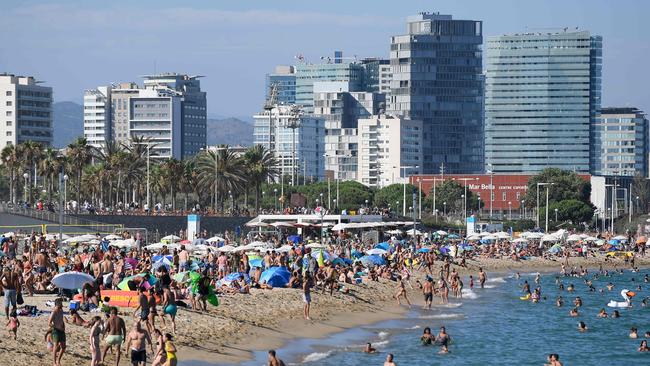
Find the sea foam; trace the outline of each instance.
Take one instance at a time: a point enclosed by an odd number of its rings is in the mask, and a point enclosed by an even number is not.
[[[323,352],[315,352],[308,355],[304,357],[303,362],[303,363],[312,362],[318,361],[325,358],[329,356],[333,353],[332,349],[331,351]]]

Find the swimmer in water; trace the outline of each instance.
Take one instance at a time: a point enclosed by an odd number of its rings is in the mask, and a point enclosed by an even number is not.
[[[515,276],[516,279],[520,279],[521,276],[519,272],[517,272]]]
[[[578,322],[578,329],[580,332],[584,332],[588,330],[587,326],[586,325],[583,321],[579,321],[581,322]]]
[[[571,308],[569,315],[572,317],[577,317],[579,315],[578,310],[577,308],[573,308],[572,310]]]
[[[619,318],[620,316],[620,314],[618,310],[614,310],[614,311],[611,317],[614,318]]]
[[[421,338],[421,341],[422,345],[427,346],[431,345],[435,342],[435,338],[431,333],[431,331],[429,327],[426,327]]]
[[[438,353],[443,354],[449,353],[448,345],[450,340],[450,336],[446,333],[446,329],[444,326],[440,328],[440,331],[436,339],[436,342],[441,345],[441,349]]]
[[[564,290],[564,286],[563,283],[560,283],[558,287],[559,290],[562,291]]]
[[[371,353],[375,353],[378,351],[374,348],[373,348],[370,342],[368,342],[365,347],[363,352],[366,353],[373,354]]]
[[[611,282],[606,285],[608,286],[606,286],[609,291],[612,291],[614,288],[614,286]]]
[[[598,314],[597,317],[600,318],[607,318],[608,316],[608,315],[605,310],[606,309],[602,308],[601,309]]]
[[[394,355],[389,353],[386,358],[386,361],[384,362],[384,366],[397,366],[395,362],[394,361]]]
[[[573,284],[569,284],[568,288],[567,286],[567,291],[569,292],[573,292],[574,290],[575,289]]]
[[[650,338],[650,330],[649,332],[645,332],[644,337],[646,338]]]
[[[563,296],[559,296],[556,300],[556,306],[558,307],[562,307],[564,303],[564,301],[562,297]]]
[[[470,275],[469,278],[469,283],[470,289],[473,289],[474,287],[474,279],[472,275]]]
[[[535,283],[538,284],[540,283],[540,278],[541,280],[540,274],[537,274],[535,278]]]
[[[583,305],[582,300],[579,296],[575,298],[574,302],[573,302],[576,307],[581,307]]]
[[[650,352],[650,348],[648,347],[647,342],[646,340],[642,340],[638,349],[639,352]]]
[[[638,332],[636,327],[633,327],[630,329],[629,338],[633,339],[637,339],[638,337]]]
[[[650,279],[647,273],[646,275],[645,273],[644,278],[644,282],[648,283],[649,281],[650,283]]]
[[[547,361],[550,363],[543,365],[546,366],[563,366],[562,364],[559,360],[559,355],[555,354],[549,354],[547,358]]]

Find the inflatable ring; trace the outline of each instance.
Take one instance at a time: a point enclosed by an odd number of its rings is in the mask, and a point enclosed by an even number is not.
[[[525,295],[527,296],[520,297],[520,300],[524,300],[525,301],[530,299],[531,295],[529,294]]]

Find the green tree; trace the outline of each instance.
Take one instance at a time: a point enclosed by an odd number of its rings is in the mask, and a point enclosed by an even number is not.
[[[576,200],[588,203],[590,202],[591,185],[589,181],[582,178],[574,172],[563,170],[556,168],[548,168],[529,179],[526,195],[521,199],[525,199],[527,208],[536,208],[537,198],[537,183],[553,183],[548,187],[549,191],[549,203],[567,200]],[[540,208],[545,206],[546,198],[546,186],[539,186],[539,204]]]
[[[646,213],[649,211],[650,197],[650,187],[646,178],[639,174],[638,174],[633,178],[632,189],[632,198],[634,205],[634,210],[637,214]]]
[[[2,161],[2,165],[6,168],[5,172],[8,176],[9,179],[10,201],[15,204],[17,201],[17,182],[19,178],[20,167],[21,163],[21,159],[18,148],[14,145],[7,145],[2,151],[0,157]]]
[[[568,221],[574,224],[577,224],[585,222],[590,222],[594,214],[594,207],[589,203],[574,199],[570,199],[557,202],[549,203],[549,220],[555,220],[555,209],[557,209],[557,222]],[[544,219],[546,214],[543,207],[542,212]]]
[[[255,192],[255,212],[259,211],[260,203],[261,187],[262,183],[270,179],[274,179],[279,176],[280,172],[278,166],[278,162],[271,151],[267,150],[263,145],[254,145],[246,151],[243,158],[247,175],[248,183],[253,185]]]
[[[378,190],[374,196],[374,206],[381,208],[386,208],[390,207],[392,211],[396,212],[401,215],[403,214],[404,202],[404,184],[392,184]],[[417,186],[410,184],[406,184],[406,202],[405,200],[406,213],[408,216],[408,208],[413,206],[413,194],[415,191],[416,197],[416,206],[419,201],[419,190]]]
[[[78,211],[80,204],[81,196],[81,184],[83,167],[89,163],[93,155],[93,149],[87,142],[86,138],[79,138],[68,146],[66,154],[71,171],[74,171],[76,175],[76,199],[78,203],[77,208]]]

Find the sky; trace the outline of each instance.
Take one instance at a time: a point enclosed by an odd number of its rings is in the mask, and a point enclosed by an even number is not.
[[[264,100],[264,76],[279,64],[293,64],[296,54],[302,54],[308,62],[320,62],[320,56],[331,56],[334,50],[342,50],[348,57],[388,57],[390,36],[405,33],[407,16],[423,11],[452,14],[455,19],[483,20],[484,36],[568,27],[585,29],[603,37],[603,106],[635,106],[650,112],[650,75],[647,64],[650,59],[650,31],[645,22],[650,11],[650,0],[441,0],[435,1],[403,0],[399,1],[371,0],[220,0],[190,1],[151,0],[71,1],[2,0],[0,8],[0,72],[34,76],[54,88],[55,101],[74,101],[82,104],[83,90],[112,82],[133,81],[142,82],[139,76],[156,72],[176,72],[204,76],[202,87],[208,94],[208,114],[214,116],[250,116],[260,110]]]

